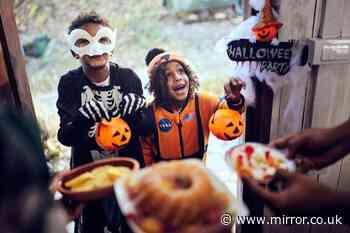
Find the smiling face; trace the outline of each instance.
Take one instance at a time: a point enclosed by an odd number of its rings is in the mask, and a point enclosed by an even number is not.
[[[166,84],[169,96],[172,101],[178,102],[182,102],[186,100],[189,92],[189,78],[185,71],[185,70],[181,64],[177,62],[173,61],[171,61],[166,65],[165,70]]]
[[[254,31],[256,36],[257,41],[265,42],[269,42],[273,40],[273,39],[277,37],[278,32],[278,28],[274,25],[270,25]]]
[[[70,34],[69,37],[71,49],[73,51],[76,58],[79,58],[82,64],[90,67],[95,69],[105,67],[108,63],[111,56],[112,51],[114,47],[114,32],[109,28],[100,24],[92,23],[87,23],[81,28],[73,30]]]

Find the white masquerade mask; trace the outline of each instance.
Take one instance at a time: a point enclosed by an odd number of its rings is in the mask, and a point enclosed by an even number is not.
[[[68,42],[71,50],[77,54],[81,57],[85,55],[91,56],[95,56],[102,55],[106,53],[111,55],[113,50],[115,46],[115,43],[117,31],[115,30],[112,31],[109,27],[101,27],[97,32],[95,36],[91,36],[88,32],[82,29],[74,29],[68,36]],[[80,46],[76,44],[80,40],[84,41]]]

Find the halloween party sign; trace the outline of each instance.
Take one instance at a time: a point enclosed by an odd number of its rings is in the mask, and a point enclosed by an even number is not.
[[[237,39],[237,35],[233,35],[233,40],[227,42],[227,54],[231,60],[239,64],[247,62],[255,62],[260,72],[266,71],[275,73],[279,75],[284,75],[288,73],[290,69],[290,65],[292,57],[292,52],[293,42],[281,42],[277,40],[278,31],[284,25],[276,19],[273,13],[271,2],[271,0],[266,0],[260,14],[249,19],[243,22],[241,28],[235,33],[239,35],[240,31],[248,30],[249,32],[242,33],[242,37]]]
[[[229,42],[227,50],[227,54],[232,61],[239,62],[258,62],[258,67],[260,70],[260,72],[265,71],[274,72],[280,75],[283,75],[289,72],[290,68],[290,63],[292,55],[292,42],[280,42],[277,46],[269,43],[261,42],[252,43],[246,39],[242,39]]]

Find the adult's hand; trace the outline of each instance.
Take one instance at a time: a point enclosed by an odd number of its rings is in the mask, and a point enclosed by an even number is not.
[[[70,221],[79,217],[83,204],[79,202],[70,200],[61,195],[58,191],[62,181],[61,181],[63,176],[69,172],[70,171],[62,171],[54,176],[51,181],[49,188],[50,192],[54,195],[55,200],[59,202],[62,206],[66,213]]]
[[[320,169],[325,167],[335,162],[346,154],[349,149],[345,140],[340,138],[336,136],[337,132],[335,128],[330,129],[308,129],[300,133],[292,134],[288,136],[273,141],[270,145],[278,149],[287,149],[287,154],[290,159],[296,159],[297,166],[303,171],[307,171],[313,169]]]
[[[296,173],[291,173],[284,170],[279,170],[276,175],[275,179],[281,181],[284,187],[281,191],[275,192],[271,191],[251,178],[243,177],[244,183],[250,187],[272,210],[278,214],[283,214],[291,216],[318,216],[331,214],[330,210],[335,210],[335,207],[338,207],[337,198],[337,193],[329,188],[318,184],[308,177],[304,175]]]

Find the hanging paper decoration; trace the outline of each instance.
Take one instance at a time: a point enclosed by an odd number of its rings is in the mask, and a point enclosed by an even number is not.
[[[289,95],[288,102],[285,108],[281,113],[282,115],[281,122],[292,122],[292,124],[288,124],[288,128],[282,128],[280,133],[295,131],[299,130],[298,120],[300,117],[299,112],[294,110],[302,108],[304,103],[305,85],[305,81],[310,75],[311,70],[309,66],[305,66],[308,56],[308,49],[304,40],[282,42],[277,39],[279,31],[283,26],[276,11],[272,8],[272,2],[276,6],[280,5],[280,0],[250,0],[250,4],[259,14],[250,17],[234,28],[229,35],[221,39],[216,46],[216,50],[226,54],[232,62],[232,76],[240,78],[246,82],[247,88],[243,92],[247,105],[254,106],[256,95],[253,80],[258,80],[267,84],[275,92],[283,86],[288,85]]]
[[[256,38],[257,41],[264,42],[272,42],[273,39],[277,38],[278,32],[278,31],[283,25],[283,24],[276,20],[273,16],[272,9],[271,0],[266,0],[266,2],[264,8],[263,8],[260,21],[255,25],[252,29],[255,34]]]
[[[247,90],[243,91],[249,105],[254,105],[255,99],[255,93],[251,78],[253,77],[269,85],[273,91],[288,83],[288,78],[297,83],[297,80],[300,75],[300,69],[306,71],[308,67],[301,67],[300,64],[305,65],[306,61],[307,53],[305,53],[305,43],[301,41],[290,41],[282,42],[278,40],[278,35],[279,31],[283,26],[282,22],[279,20],[279,16],[272,6],[272,0],[250,0],[250,4],[259,14],[250,17],[235,27],[229,35],[221,39],[216,45],[216,49],[227,54],[233,65],[232,70],[232,76],[239,77],[247,83]],[[274,0],[273,3],[279,5],[278,1]]]
[[[232,40],[227,43],[227,54],[231,60],[240,64],[240,65],[245,62],[256,62],[260,72],[266,71],[276,73],[279,75],[284,75],[290,71],[290,63],[292,55],[292,42],[280,42],[277,40],[278,30],[284,25],[276,19],[273,15],[271,0],[266,0],[261,13],[258,17],[259,21],[255,23],[252,27],[248,29],[250,32],[250,38],[237,38]],[[252,23],[257,18],[253,18]]]

